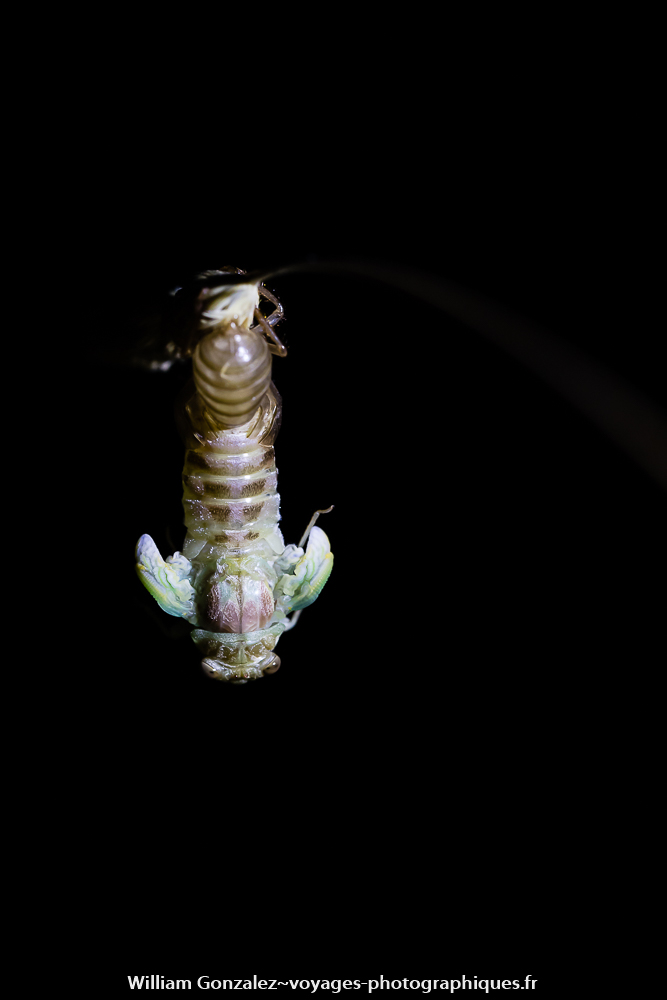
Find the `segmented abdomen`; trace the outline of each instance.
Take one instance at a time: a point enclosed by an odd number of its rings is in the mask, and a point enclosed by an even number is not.
[[[182,551],[193,564],[193,582],[200,626],[210,631],[247,632],[269,627],[274,610],[273,591],[277,577],[272,564],[285,547],[278,525],[280,516],[273,442],[278,432],[280,419],[280,398],[272,384],[251,419],[243,425],[222,429],[212,424],[199,395],[194,395],[185,408],[189,430],[183,475],[185,522],[188,530]]]
[[[199,342],[193,355],[193,377],[197,390],[207,409],[220,426],[231,427],[242,425],[252,417],[271,385],[271,356],[267,344],[262,335],[246,329],[234,327],[215,330]]]

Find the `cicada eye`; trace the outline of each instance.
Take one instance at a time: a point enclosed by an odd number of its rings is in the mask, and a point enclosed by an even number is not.
[[[281,664],[281,658],[274,654],[271,658],[267,667],[263,667],[263,674],[271,674],[275,673],[279,669]]]
[[[205,657],[201,662],[202,669],[208,676],[217,679],[227,681],[231,678],[232,672],[229,667],[220,662],[209,657]]]

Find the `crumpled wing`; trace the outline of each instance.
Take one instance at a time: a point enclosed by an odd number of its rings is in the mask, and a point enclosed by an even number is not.
[[[290,559],[284,555],[283,559],[293,566],[292,571],[281,576],[278,581],[274,590],[276,602],[276,613],[274,617],[303,609],[313,603],[319,595],[330,575],[333,564],[333,558],[328,537],[322,529],[313,526],[310,533],[306,551],[297,562],[296,555],[303,551],[292,546],[288,546]]]
[[[164,560],[150,535],[143,534],[136,545],[136,569],[141,581],[163,610],[173,616],[194,620],[194,591],[189,581],[189,577],[192,567],[188,559],[178,551]]]

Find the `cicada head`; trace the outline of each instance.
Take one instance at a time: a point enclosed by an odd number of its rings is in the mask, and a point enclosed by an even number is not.
[[[276,624],[267,629],[256,632],[236,634],[232,633],[214,633],[195,628],[192,633],[192,640],[205,655],[202,661],[202,668],[207,675],[213,678],[234,683],[245,683],[249,680],[260,679],[264,673],[274,673],[280,667],[280,659],[273,651],[284,628],[283,624]]]

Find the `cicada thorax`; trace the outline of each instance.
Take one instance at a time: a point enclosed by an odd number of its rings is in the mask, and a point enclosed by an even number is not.
[[[281,400],[271,381],[271,355],[262,332],[238,321],[219,324],[201,338],[194,352],[192,393],[184,402],[181,423],[187,441],[183,477],[183,502],[187,532],[182,552],[192,564],[191,584],[194,588],[196,616],[201,633],[200,649],[208,654],[203,665],[212,675],[251,677],[280,663],[271,651],[280,633],[255,635],[271,627],[274,610],[273,592],[278,576],[273,564],[285,547],[281,531],[274,444],[280,426]]]

